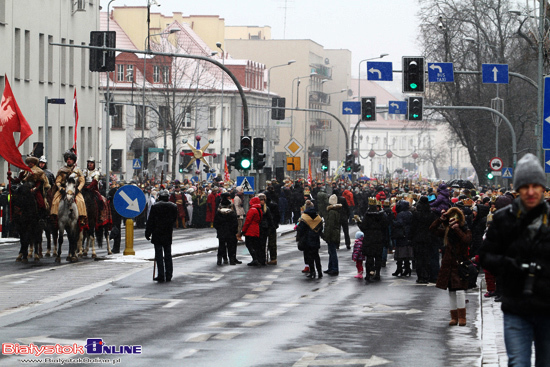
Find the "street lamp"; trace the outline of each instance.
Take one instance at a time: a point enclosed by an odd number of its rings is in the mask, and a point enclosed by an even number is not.
[[[361,97],[360,88],[360,82],[361,78],[360,77],[360,73],[361,63],[368,61],[370,61],[383,58],[384,57],[390,55],[386,53],[382,53],[384,54],[381,54],[377,57],[365,59],[360,61],[359,64],[358,84],[358,91],[359,101]]]
[[[105,170],[107,177],[107,190],[111,189],[110,188],[110,130],[111,126],[110,121],[111,118],[109,114],[110,104],[109,84],[110,80],[109,76],[109,72],[106,72],[106,89],[108,97],[106,101],[106,112],[105,145],[106,143],[105,152]],[[109,32],[110,26],[110,5],[114,0],[109,0],[107,8],[107,32]],[[45,131],[46,141],[47,143],[47,128]],[[46,157],[47,155],[47,148],[46,150]]]
[[[309,163],[308,162],[309,151],[307,142],[308,140],[308,125],[310,128],[310,123],[309,119],[310,113],[309,111],[306,111],[306,120],[304,126],[304,147],[305,145],[304,154],[304,165]],[[310,108],[309,88],[311,87],[311,79],[310,82],[306,88],[306,100],[307,102],[306,106],[306,110]],[[325,79],[320,82],[321,88],[324,83],[325,83],[329,81],[329,79]]]
[[[220,167],[220,173],[225,170],[224,162],[225,158],[223,147],[224,124],[224,84],[225,72],[222,71],[221,76],[222,74],[221,97],[221,126],[220,149],[221,154]],[[217,42],[216,45],[222,52],[221,57],[222,55],[222,63],[225,67],[225,52],[222,46],[222,42]]]
[[[267,143],[266,149],[267,165],[270,167],[272,164],[272,157],[271,150],[272,152],[271,145],[272,147],[271,134],[271,125],[270,127],[268,122],[266,125],[267,131],[266,137]],[[269,68],[268,69],[267,82],[268,80],[268,105],[270,102],[270,75],[271,69],[290,65],[296,62],[296,60],[289,60],[287,63],[273,66]],[[268,114],[268,118],[267,119],[269,123],[269,112]],[[268,107],[270,107],[269,104]]]
[[[146,117],[145,94],[146,72],[146,65],[147,55],[144,55],[143,79],[142,92],[142,115],[141,128],[142,132],[141,141],[141,152],[142,162],[141,173],[142,179],[145,165],[144,144],[145,119]],[[146,36],[144,48],[146,48],[146,51],[150,53],[151,52],[150,47],[149,38],[155,36],[172,34],[180,31],[180,28],[169,29],[169,32],[164,32]],[[168,163],[168,160],[166,154],[166,121],[164,124],[164,150],[163,155]],[[149,8],[150,4],[148,2],[148,15],[149,13]],[[155,0],[151,0],[156,4],[158,5]]]
[[[299,108],[299,89],[300,79],[303,78],[309,78],[317,74],[314,70],[309,75],[305,76],[297,77],[292,80],[291,87],[291,106],[295,106],[293,104],[294,98],[293,94],[294,90],[294,81],[298,80],[297,81],[297,93],[296,104],[295,108]],[[291,110],[291,140],[293,137],[293,116],[294,110]]]

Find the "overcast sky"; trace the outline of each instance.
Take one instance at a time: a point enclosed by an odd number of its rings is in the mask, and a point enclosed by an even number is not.
[[[418,21],[416,15],[417,0],[391,0],[387,1],[375,0],[212,0],[156,0],[161,6],[152,5],[152,10],[169,16],[173,12],[181,12],[185,15],[218,15],[225,19],[225,24],[230,26],[241,25],[270,26],[273,39],[310,39],[330,49],[349,49],[352,53],[352,76],[357,77],[359,60],[375,57],[383,53],[389,54],[383,61],[392,61],[394,69],[401,67],[401,56],[419,56],[420,48],[416,40],[418,33]],[[147,6],[147,0],[115,0],[110,6]],[[101,4],[106,11],[107,0],[101,0]]]

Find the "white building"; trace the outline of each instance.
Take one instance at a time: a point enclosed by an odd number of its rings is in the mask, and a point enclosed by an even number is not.
[[[99,0],[46,0],[38,2],[31,0],[0,0],[0,42],[3,54],[0,60],[0,87],[2,92],[5,84],[4,74],[7,76],[20,109],[32,128],[33,134],[21,147],[20,152],[24,155],[31,153],[34,143],[42,143],[49,162],[49,168],[55,172],[63,163],[62,154],[73,145],[74,130],[73,107],[73,96],[76,89],[80,119],[77,127],[79,164],[82,166],[89,155],[97,157],[101,147],[97,143],[100,134],[99,117],[99,97],[97,91],[97,74],[88,71],[89,52],[87,50],[49,45],[53,43],[87,45],[90,39],[90,32],[99,29]],[[47,135],[45,130],[46,114],[46,98],[64,98],[67,104],[48,104],[48,126]],[[1,181],[5,181],[8,164],[0,157],[0,169]]]

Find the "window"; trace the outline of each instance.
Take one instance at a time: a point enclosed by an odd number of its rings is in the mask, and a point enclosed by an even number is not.
[[[120,149],[115,149],[111,150],[111,171],[114,172],[122,172],[122,152],[124,152]]]
[[[143,107],[141,106],[136,106],[136,120],[135,129],[147,129],[147,109],[145,106],[145,116],[141,116],[143,115]]]
[[[209,110],[209,121],[208,128],[212,129],[216,128],[216,107],[210,107]]]
[[[25,37],[24,42],[25,40],[24,50],[25,54],[24,67],[24,78],[26,81],[30,81],[30,60],[31,56],[30,46],[31,48],[30,42],[31,44],[30,35],[30,31],[25,30]]]
[[[6,0],[0,0],[0,24],[4,25],[6,21]]]
[[[162,82],[166,84],[170,83],[170,75],[169,70],[170,70],[168,66],[163,66],[162,69]]]
[[[156,83],[160,83],[160,67],[155,65],[154,67],[153,65],[153,82]]]
[[[117,64],[117,80],[118,82],[122,82],[125,81],[124,65],[122,64]]]
[[[61,85],[66,85],[66,69],[67,71],[66,54],[67,48],[65,47],[61,47],[60,54],[60,58],[61,60],[59,72],[60,74],[60,79]],[[62,45],[67,43],[65,38],[62,38],[61,41]]]
[[[74,51],[75,49],[71,47],[70,49],[69,47],[69,84],[70,86],[74,86]],[[69,44],[74,45],[74,41],[73,40],[69,40]]]
[[[17,81],[18,80],[20,79],[21,57],[21,31],[19,28],[15,28],[14,49],[14,77]]]
[[[121,105],[115,105],[116,115],[112,116],[112,128],[117,129],[122,129],[123,127],[123,122],[122,124],[123,118],[123,106]]]
[[[45,81],[45,73],[44,75],[45,69],[45,62],[46,64],[45,55],[45,43],[44,34],[40,33],[39,36],[39,58],[38,62],[39,72],[39,82],[42,83]]]
[[[49,83],[53,83],[53,45],[50,44],[54,42],[53,36],[49,35],[48,38],[48,81]]]
[[[162,104],[159,108],[160,120],[158,126],[158,127],[160,130],[164,130],[165,129],[165,125],[167,121],[170,121],[170,107],[168,106],[162,106]]]
[[[192,127],[191,118],[191,107],[185,107],[184,112],[184,122],[183,127],[186,128],[190,128]]]
[[[81,87],[83,87],[83,89],[86,85],[86,77],[87,73],[86,64],[87,57],[86,56],[86,49],[82,48],[84,49],[81,49]],[[86,45],[86,43],[82,42],[81,45]]]
[[[126,81],[129,82],[133,82],[134,80],[134,65],[128,64],[130,65],[126,65]]]

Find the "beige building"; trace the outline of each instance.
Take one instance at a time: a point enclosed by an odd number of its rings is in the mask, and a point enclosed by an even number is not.
[[[5,80],[4,75],[7,76],[20,109],[34,132],[21,147],[20,152],[24,155],[32,152],[34,143],[41,143],[49,161],[49,168],[55,172],[63,163],[62,154],[74,144],[73,96],[76,89],[79,110],[78,141],[79,164],[82,165],[90,155],[97,157],[100,150],[98,142],[101,134],[99,117],[100,113],[99,96],[97,92],[98,78],[97,73],[90,72],[88,64],[89,54],[87,50],[48,45],[52,43],[87,45],[90,39],[90,31],[99,30],[99,0],[69,1],[45,0],[38,7],[36,1],[28,0],[0,0],[0,43],[2,47],[2,56],[0,60],[0,89],[4,90]],[[0,176],[5,179],[8,166],[4,159],[0,158]],[[46,104],[46,98],[64,98],[67,104]],[[48,105],[48,128],[45,127],[46,107]]]

